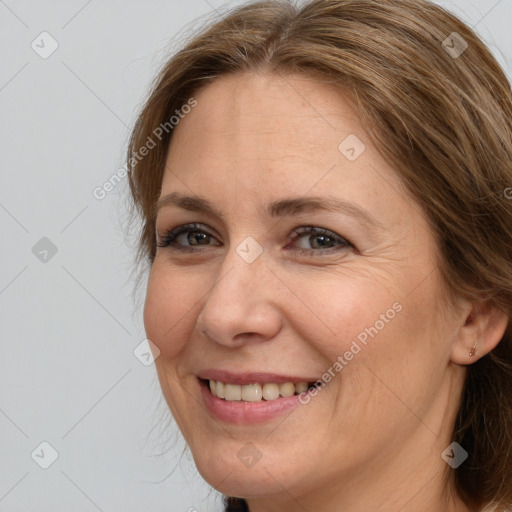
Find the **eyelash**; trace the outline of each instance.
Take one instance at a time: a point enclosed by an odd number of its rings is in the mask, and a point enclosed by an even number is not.
[[[326,249],[303,249],[299,248],[293,249],[298,253],[302,255],[309,255],[321,253],[331,253],[340,249],[354,248],[354,245],[347,239],[327,229],[310,226],[302,226],[293,230],[294,235],[291,241],[294,242],[306,235],[325,236],[340,244],[334,247],[330,247]],[[203,228],[203,224],[192,223],[179,226],[166,232],[157,243],[157,247],[166,248],[186,253],[196,252],[200,246],[179,246],[176,242],[177,237],[184,233],[195,232],[203,233],[215,239],[215,236]]]

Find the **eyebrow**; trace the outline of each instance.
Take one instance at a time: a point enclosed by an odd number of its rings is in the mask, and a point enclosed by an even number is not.
[[[384,226],[373,216],[366,210],[351,202],[328,196],[314,197],[316,196],[307,196],[309,197],[289,198],[284,198],[270,203],[267,207],[267,212],[270,217],[281,217],[298,215],[304,213],[308,213],[320,211],[331,211],[340,212],[349,216],[353,217],[367,225],[384,229]],[[206,199],[196,195],[185,195],[177,192],[173,192],[158,199],[155,205],[155,214],[164,207],[175,206],[190,211],[200,212],[221,218],[225,216],[223,212],[220,211],[216,208]]]

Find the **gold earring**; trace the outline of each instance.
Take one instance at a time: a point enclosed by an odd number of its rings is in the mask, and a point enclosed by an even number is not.
[[[476,350],[478,342],[478,339],[475,339],[475,343],[473,347],[470,349],[469,350],[469,356],[472,357],[476,354]]]

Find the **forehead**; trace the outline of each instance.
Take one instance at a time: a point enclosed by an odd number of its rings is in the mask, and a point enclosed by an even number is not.
[[[299,75],[280,77],[262,74],[240,73],[219,78],[196,94],[197,106],[182,119],[174,131],[169,150],[161,195],[174,191],[204,195],[219,201],[263,198],[267,201],[280,199],[284,192],[303,197],[311,191],[315,195],[336,194],[347,200],[361,200],[362,193],[376,211],[390,201],[396,211],[401,210],[400,200],[407,202],[411,199],[398,191],[400,187],[398,176],[380,156],[363,130],[358,113],[348,95],[331,85]]]
[[[235,142],[253,142],[255,137],[268,143],[277,138],[286,138],[289,145],[305,151],[323,146],[336,150],[343,131],[354,132],[362,132],[357,111],[351,102],[350,96],[339,88],[301,75],[280,76],[245,72],[220,77],[200,91],[196,96],[198,105],[188,117],[194,120],[196,135],[204,142],[213,137],[225,136]],[[282,153],[288,148],[272,144],[265,148],[267,153]]]
[[[281,77],[265,74],[239,73],[218,78],[195,95],[197,106],[181,120],[174,130],[168,154],[168,163],[178,167],[177,163],[193,162],[193,168],[202,167],[204,162],[210,171],[219,166],[223,172],[229,172],[231,167],[235,167],[237,176],[243,168],[258,167],[258,175],[263,175],[275,163],[272,170],[274,178],[288,164],[297,167],[305,166],[310,169],[335,165],[342,156],[338,148],[339,144],[349,136],[358,133],[360,139],[364,138],[357,113],[346,98],[334,87],[296,75]]]

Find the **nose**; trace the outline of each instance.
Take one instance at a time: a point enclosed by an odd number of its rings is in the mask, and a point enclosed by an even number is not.
[[[264,254],[260,255],[256,260],[250,263],[245,262],[234,249],[225,258],[222,265],[218,267],[215,273],[214,281],[196,321],[198,330],[214,342],[231,347],[252,341],[257,342],[270,340],[278,334],[282,326],[282,318],[277,297],[282,296],[277,289],[279,282],[265,262]]]

